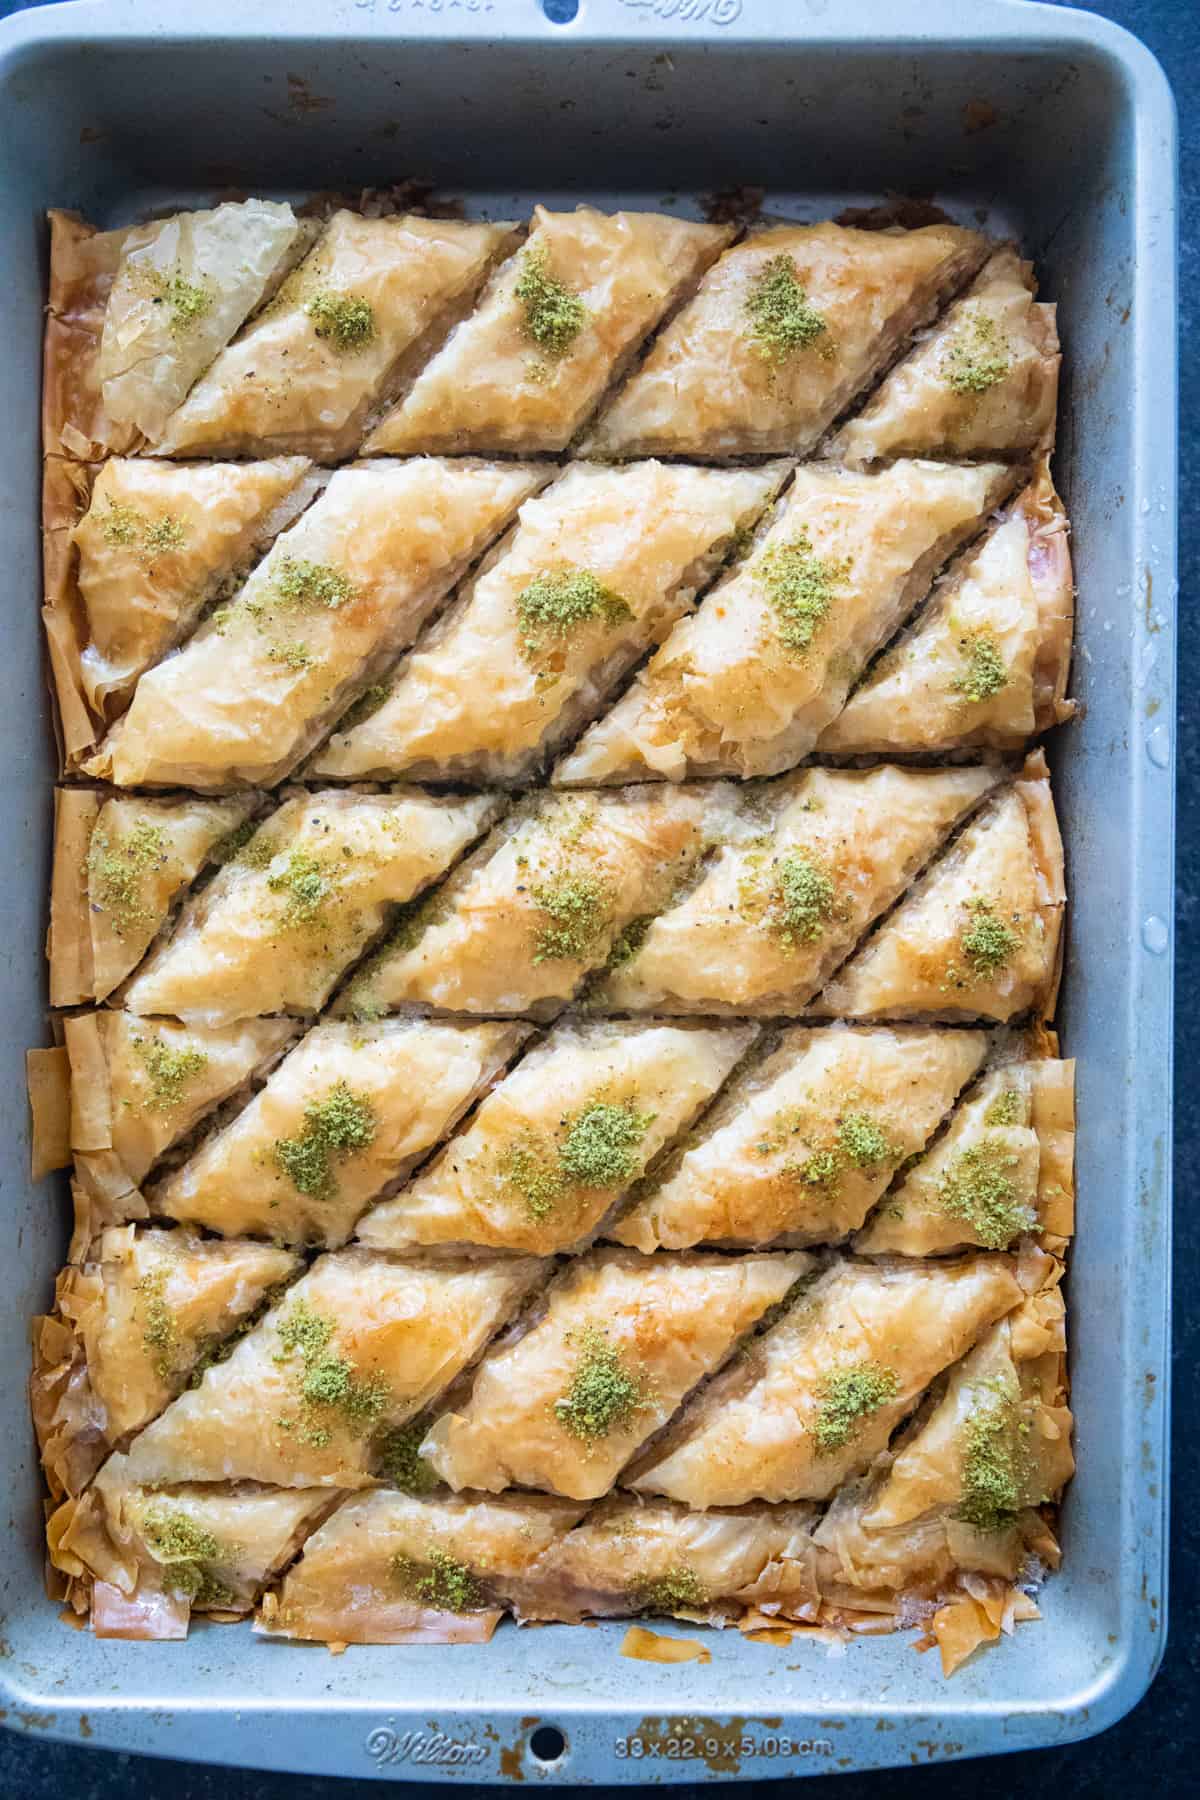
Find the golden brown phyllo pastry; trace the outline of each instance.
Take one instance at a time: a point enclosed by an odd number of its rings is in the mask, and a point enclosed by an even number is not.
[[[1018,251],[921,208],[888,206],[814,224],[539,206],[525,224],[476,222],[409,185],[292,205],[248,198],[107,231],[53,214],[43,409],[44,613],[60,750],[48,950],[52,1027],[28,1060],[33,1178],[67,1168],[75,1218],[67,1265],[35,1326],[31,1405],[48,1487],[49,1590],[100,1637],[180,1639],[194,1615],[326,1645],[484,1643],[501,1624],[671,1617],[782,1647],[795,1635],[922,1629],[948,1668],[1027,1617],[1058,1551],[1054,1508],[1072,1471],[1061,1278],[1074,1227],[1074,1068],[1053,1031],[1065,908],[1064,854],[1041,736],[1068,720],[1074,601],[1068,522],[1051,474],[1060,362],[1054,312]]]

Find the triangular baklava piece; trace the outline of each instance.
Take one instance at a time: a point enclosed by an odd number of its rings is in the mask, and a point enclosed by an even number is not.
[[[1059,1252],[1073,1233],[1074,1063],[1048,1056],[1034,1060],[1000,1060],[957,1107],[943,1135],[888,1191],[854,1244],[860,1254],[895,1253],[920,1257],[973,1246],[1007,1250],[1025,1233],[1039,1233],[1048,1246]]]
[[[349,702],[403,651],[470,563],[506,526],[523,499],[547,478],[544,467],[423,459],[337,471],[313,506],[278,539],[233,600],[212,614],[182,649],[142,677],[127,711],[86,766],[89,772],[125,786],[179,784],[208,789],[255,782],[272,785],[292,770]]]
[[[1031,268],[1010,245],[995,252],[962,298],[951,305],[934,330],[888,374],[862,411],[843,426],[828,451],[854,465],[897,456],[959,457],[1048,452],[1054,440],[1060,358],[1054,306],[1035,303],[1036,285]]]
[[[1023,1300],[1012,1261],[1000,1256],[979,1256],[954,1262],[873,1264],[837,1259],[739,1361],[705,1387],[629,1475],[624,1485],[697,1507],[827,1497],[849,1475],[868,1466],[935,1376],[969,1349],[984,1329]]]
[[[523,249],[494,274],[476,309],[419,375],[403,402],[377,427],[366,447],[369,454],[409,454],[417,451],[538,453],[563,450],[658,320],[691,288],[733,236],[730,228],[644,213],[605,214],[587,206],[556,214],[538,205]]]
[[[274,1071],[262,1089],[231,1123],[208,1139],[148,1193],[151,1213],[199,1224],[224,1235],[263,1234],[278,1243],[340,1246],[372,1199],[402,1178],[441,1140],[516,1051],[526,1033],[520,1026],[493,1024],[462,1025],[392,1019],[369,1027],[330,1022],[318,1024]]]
[[[875,1019],[928,1015],[950,1019],[988,1018],[1006,1022],[1032,1009],[1036,1016],[1050,1017],[1057,988],[1065,897],[1062,847],[1044,757],[1039,753],[1027,761],[1022,776],[995,797],[821,993],[810,1009],[824,1016]]]
[[[168,919],[177,901],[208,862],[220,861],[233,833],[246,823],[255,803],[250,796],[218,801],[186,796],[167,799],[104,795],[93,789],[66,787],[56,790],[54,859],[48,946],[51,1004],[63,1006],[106,997],[135,969]]]
[[[469,307],[491,264],[512,243],[512,226],[406,216],[368,218],[343,209],[334,214],[315,246],[287,278],[272,302],[217,359],[154,442],[167,455],[269,454],[273,451],[295,451],[333,462],[353,452],[362,438],[372,406],[385,403],[417,369],[448,328]]]
[[[309,229],[286,204],[253,199],[242,202],[227,202],[212,210],[182,212],[130,230],[124,239],[119,267],[108,299],[99,352],[99,374],[105,410],[116,425],[131,428],[153,443],[192,387],[223,350],[245,319],[271,292],[308,241]]]
[[[674,780],[703,773],[772,774],[790,767],[807,754],[842,707],[859,672],[925,594],[940,565],[967,539],[974,535],[1017,478],[1014,470],[998,464],[955,468],[910,460],[873,475],[822,464],[802,465],[754,550],[712,589],[696,613],[680,621],[626,694],[560,763],[556,779],[564,784],[606,781],[647,773]]]
[[[995,1640],[1014,1618],[1037,1618],[1036,1608],[1013,1606],[1026,1597],[1014,1586],[1033,1563],[1056,1568],[1060,1549],[1043,1511],[1072,1475],[1071,1420],[1064,1384],[1063,1302],[1052,1288],[1034,1295],[992,1328],[935,1389],[928,1404],[877,1472],[840,1490],[814,1532],[818,1581],[828,1607],[912,1619],[911,1603],[918,1600],[949,1675],[978,1643]]]
[[[68,534],[78,560],[67,574],[62,597],[69,611],[78,608],[80,649],[76,664],[77,680],[92,716],[102,723],[124,709],[137,678],[183,640],[212,601],[229,596],[252,561],[310,500],[315,490],[307,460],[295,457],[240,464],[179,465],[149,458],[110,459],[97,472],[84,513]],[[57,616],[51,617],[51,630],[60,628]]]
[[[442,889],[404,920],[351,984],[340,1004],[362,1018],[411,1005],[442,1011],[549,1017],[572,997],[589,971],[604,963],[615,939],[632,919],[657,910],[729,824],[730,791],[719,784],[677,790],[645,787],[585,796],[539,793],[524,801]]]
[[[885,653],[818,740],[817,750],[833,754],[943,752],[973,746],[1011,749],[1073,715],[1074,705],[1065,698],[1073,629],[1074,594],[1067,521],[1044,464],[1032,485],[1024,490],[978,549],[960,559],[906,635]]]
[[[278,1593],[266,1595],[256,1629],[275,1637],[342,1643],[484,1642],[490,1639],[506,1608],[529,1588],[531,1576],[542,1558],[574,1525],[583,1510],[580,1505],[542,1495],[410,1497],[391,1489],[350,1497],[307,1542],[301,1559],[285,1576]]]
[[[86,1612],[96,1637],[141,1640],[184,1639],[192,1614],[207,1614],[228,1622],[247,1613],[272,1577],[290,1562],[307,1535],[337,1500],[326,1488],[277,1489],[251,1486],[179,1485],[167,1488],[144,1488],[102,1478],[79,1503],[66,1503],[50,1520],[53,1566],[70,1578],[68,1598],[75,1612]]]
[[[859,392],[890,362],[899,348],[980,265],[987,243],[973,232],[945,224],[908,231],[865,231],[828,222],[811,226],[773,225],[754,232],[723,255],[601,416],[585,445],[585,453],[609,456],[659,454],[710,457],[808,451]]]
[[[255,1480],[282,1486],[362,1487],[372,1485],[373,1439],[421,1411],[471,1362],[546,1270],[546,1264],[526,1258],[418,1263],[346,1249],[319,1258],[272,1310],[134,1440],[128,1453],[109,1460],[109,1479],[139,1485],[195,1481]]]
[[[918,771],[884,765],[870,771],[808,770],[756,794],[758,831],[748,841],[724,844],[693,889],[653,919],[638,922],[619,944],[613,968],[590,998],[606,1011],[799,1013],[877,917],[892,905],[957,824],[1005,774],[998,766]]]
[[[419,1449],[436,1474],[453,1487],[497,1492],[514,1484],[582,1499],[605,1494],[631,1456],[669,1420],[691,1391],[723,1363],[741,1340],[812,1266],[804,1253],[733,1257],[692,1254],[646,1257],[620,1249],[591,1254],[570,1264],[549,1290],[535,1318],[489,1352],[476,1370],[467,1395],[436,1419]]]
[[[576,1623],[587,1617],[619,1617],[650,1613],[721,1625],[764,1605],[771,1615],[815,1622],[819,1608],[812,1529],[818,1513],[812,1506],[748,1507],[697,1512],[670,1502],[614,1496],[594,1507],[578,1525],[547,1547],[522,1584],[514,1608],[522,1618]]]
[[[592,718],[639,656],[663,638],[781,486],[789,466],[780,462],[755,470],[723,471],[647,462],[618,468],[576,463],[546,492],[524,504],[516,530],[493,552],[452,609],[407,659],[371,716],[337,733],[313,761],[314,774],[339,778],[398,773],[414,779],[518,780]]]
[[[95,1261],[66,1268],[57,1281],[55,1315],[35,1321],[35,1363],[30,1396],[44,1465],[53,1493],[78,1493],[112,1447],[146,1425],[185,1387],[197,1364],[257,1308],[269,1291],[299,1271],[299,1258],[275,1246],[243,1242],[214,1242],[181,1230],[137,1230],[132,1225],[103,1232]]]
[[[70,1069],[70,1141],[86,1206],[77,1223],[81,1244],[89,1243],[99,1225],[147,1215],[138,1187],[157,1162],[218,1106],[239,1095],[280,1056],[301,1027],[291,1019],[251,1019],[223,1027],[186,1026],[169,1019],[146,1019],[123,1011],[106,1009],[65,1019],[64,1034]]]
[[[381,932],[393,908],[407,902],[444,872],[496,814],[491,797],[435,798],[413,789],[379,794],[333,791],[296,794],[272,813],[204,891],[185,907],[171,937],[149,958],[124,995],[128,1009],[139,1014],[172,1014],[188,1021],[217,1024],[278,1012],[313,1013],[324,1004],[338,976]]]
[[[983,1059],[987,1042],[983,1032],[907,1029],[831,1029],[792,1028],[766,1058],[739,1075],[664,1172],[604,1234],[612,1240],[649,1252],[708,1243],[743,1246],[837,1241],[859,1226],[902,1162],[923,1148]]]
[[[631,1185],[707,1104],[751,1042],[755,1028],[597,1022],[560,1025],[486,1096],[467,1128],[452,1140],[432,1165],[362,1220],[356,1237],[373,1248],[482,1245],[548,1255],[584,1245]]]

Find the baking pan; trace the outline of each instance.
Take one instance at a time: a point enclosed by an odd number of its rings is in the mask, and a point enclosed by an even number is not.
[[[551,23],[535,0],[208,0],[201,19],[142,0],[86,0],[12,18],[0,30],[5,326],[0,367],[4,604],[0,1071],[5,1099],[0,1423],[8,1455],[10,1524],[0,1547],[0,1683],[10,1725],[135,1751],[387,1779],[601,1782],[798,1775],[1062,1743],[1104,1729],[1136,1702],[1153,1676],[1163,1645],[1169,1231],[1175,455],[1174,118],[1166,79],[1140,43],[1093,15],[1006,0],[671,0],[583,0],[570,23]],[[49,861],[51,746],[38,620],[38,380],[48,205],[73,206],[110,225],[172,200],[197,205],[231,185],[273,195],[386,182],[412,174],[468,199],[468,210],[521,217],[535,198],[695,210],[696,196],[737,182],[767,187],[772,210],[810,219],[893,192],[934,195],[961,220],[1018,237],[1059,307],[1066,375],[1057,478],[1073,518],[1080,605],[1075,681],[1084,716],[1052,740],[1073,897],[1061,1028],[1078,1065],[1080,1228],[1068,1278],[1079,1472],[1064,1505],[1065,1568],[1043,1590],[1044,1619],[977,1657],[948,1685],[903,1636],[855,1643],[840,1654],[799,1638],[787,1649],[711,1635],[712,1662],[661,1667],[621,1659],[622,1625],[501,1631],[490,1648],[368,1648],[337,1658],[252,1639],[247,1628],[199,1627],[173,1648],[97,1640],[60,1625],[41,1591],[41,1489],[24,1395],[27,1317],[46,1306],[66,1239],[66,1199],[56,1183],[30,1186],[21,1066],[26,1045],[47,1041],[40,956]]]

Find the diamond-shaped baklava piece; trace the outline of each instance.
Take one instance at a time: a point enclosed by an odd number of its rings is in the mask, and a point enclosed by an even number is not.
[[[717,1012],[795,1014],[815,994],[870,926],[896,900],[957,824],[1004,775],[998,766],[918,771],[886,766],[867,771],[809,770],[753,794],[751,837],[723,845],[694,887],[654,918],[640,921],[627,933],[613,968],[590,997],[595,1006],[611,1011]]]
[[[483,1101],[466,1129],[449,1143],[433,1164],[361,1221],[357,1239],[374,1248],[484,1245],[548,1255],[586,1245],[633,1183],[708,1103],[752,1040],[755,1028],[597,1022],[559,1024]]]
[[[363,437],[372,408],[387,403],[413,375],[450,326],[469,307],[491,264],[512,243],[512,226],[406,216],[369,218],[343,209],[334,214],[315,245],[268,305],[216,360],[154,442],[167,455],[252,455],[293,450],[332,462],[352,453]]]
[[[366,794],[340,790],[295,794],[270,815],[205,890],[186,905],[172,935],[150,956],[125,993],[125,1004],[133,1013],[174,1015],[188,1021],[217,1024],[279,1012],[314,1013],[325,1003],[339,975],[380,933],[394,908],[406,903],[444,872],[497,813],[491,797],[435,798],[415,789]]]
[[[1060,359],[1054,305],[1036,304],[1032,268],[1008,245],[995,252],[962,298],[951,305],[934,330],[886,376],[863,410],[842,427],[829,452],[855,465],[894,456],[960,457],[1049,451],[1054,439]]]
[[[924,596],[939,567],[977,531],[1017,478],[1015,471],[997,464],[955,468],[910,460],[871,475],[822,464],[802,465],[778,507],[775,520],[748,556],[713,588],[695,613],[679,622],[628,691],[559,764],[556,779],[567,785],[649,774],[676,780],[690,774],[732,773],[744,776],[781,772],[805,756],[840,709],[862,668]]]
[[[1028,759],[1020,779],[1000,791],[820,994],[810,1009],[824,1016],[870,1019],[934,1016],[954,1020],[984,1018],[1006,1021],[1032,1010],[1037,1017],[1050,1016],[1058,984],[1064,904],[1063,851],[1044,757],[1040,753]]]
[[[662,316],[688,291],[731,238],[730,228],[644,213],[605,214],[585,205],[565,214],[538,207],[524,247],[493,276],[473,313],[418,376],[407,396],[374,432],[366,447],[369,453],[407,454],[417,451],[531,453],[562,450]]]
[[[710,1243],[736,1246],[835,1242],[859,1226],[903,1162],[924,1147],[984,1058],[987,1040],[982,1032],[908,1029],[829,1029],[791,1028],[766,1058],[743,1071],[692,1134],[683,1150],[604,1235],[645,1252]]]
[[[867,1467],[937,1374],[970,1348],[985,1328],[1023,1300],[1014,1262],[1002,1256],[978,1256],[953,1262],[862,1263],[839,1258],[792,1304],[781,1320],[751,1345],[744,1357],[709,1383],[625,1478],[624,1485],[700,1508],[749,1502],[825,1498],[850,1475]]]
[[[340,778],[393,773],[416,779],[513,781],[525,776],[597,713],[626,672],[690,607],[726,555],[780,488],[789,466],[780,462],[755,470],[722,471],[648,462],[616,468],[576,463],[546,492],[524,504],[516,530],[488,559],[451,610],[404,663],[369,717],[336,734],[312,762],[315,775]]]
[[[854,398],[892,359],[911,334],[980,266],[988,247],[978,234],[945,224],[908,231],[866,231],[826,222],[812,226],[772,225],[755,231],[723,255],[601,416],[585,444],[585,453],[607,456],[658,454],[711,457],[809,451]]]
[[[812,1259],[801,1253],[731,1257],[696,1254],[643,1256],[617,1249],[590,1254],[569,1265],[550,1288],[541,1307],[512,1338],[493,1347],[476,1370],[468,1394],[435,1420],[419,1450],[434,1472],[453,1487],[498,1492],[514,1484],[582,1499],[605,1494],[633,1454],[666,1423],[696,1386],[718,1369],[759,1321],[811,1267]]]
[[[494,1024],[458,1025],[419,1020],[391,1020],[365,1026],[334,1022],[318,1023],[273,1072],[262,1089],[231,1123],[206,1140],[148,1193],[152,1213],[194,1223],[225,1235],[261,1234],[278,1243],[340,1246],[373,1198],[396,1185],[447,1133],[503,1068],[527,1033],[519,1026]]]
[[[142,676],[130,706],[86,766],[89,772],[124,786],[180,784],[207,789],[250,783],[274,784],[290,772],[339,715],[400,654],[472,561],[506,526],[522,501],[547,477],[544,467],[421,459],[338,470],[310,509],[282,535],[229,604],[216,609],[180,651]]]

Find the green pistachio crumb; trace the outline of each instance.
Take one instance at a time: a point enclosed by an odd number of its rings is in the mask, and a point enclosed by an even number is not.
[[[257,823],[251,819],[246,819],[216,841],[209,851],[209,860],[220,866],[239,858],[257,830]]]
[[[422,1563],[404,1552],[397,1552],[391,1562],[391,1573],[401,1592],[436,1611],[462,1613],[479,1608],[483,1596],[479,1582],[465,1564],[437,1549],[431,1549]]]
[[[330,1411],[340,1415],[340,1423],[355,1436],[362,1436],[377,1423],[391,1399],[390,1389],[381,1375],[362,1380],[348,1360],[329,1349],[334,1326],[300,1298],[276,1327],[281,1347],[274,1360],[285,1363],[298,1353],[301,1365],[298,1382],[300,1418],[280,1418],[277,1423],[286,1431],[294,1431],[302,1443],[322,1449],[332,1441],[332,1431],[326,1417]]]
[[[841,1170],[841,1164],[838,1156],[834,1150],[826,1150],[815,1154],[800,1167],[798,1172],[803,1180],[810,1185],[825,1187],[830,1187],[837,1183]]]
[[[151,563],[159,556],[180,551],[186,545],[187,533],[182,523],[168,513],[149,519],[136,508],[121,502],[110,502],[100,516],[100,531],[106,542],[115,547],[133,549],[142,563]]]
[[[572,1121],[559,1153],[563,1171],[570,1180],[584,1186],[599,1188],[617,1186],[628,1181],[640,1167],[638,1148],[654,1116],[639,1112],[633,1105],[596,1101],[585,1107]]]
[[[390,696],[391,688],[387,683],[377,683],[365,689],[338,721],[337,729],[339,733],[349,731],[379,711]]]
[[[938,1193],[939,1206],[951,1217],[968,1226],[976,1240],[990,1249],[1004,1249],[1017,1235],[1036,1226],[1036,1212],[1018,1199],[1011,1173],[1018,1160],[1002,1138],[989,1136],[960,1152],[941,1178]]]
[[[322,1100],[310,1102],[305,1108],[303,1130],[295,1137],[277,1140],[272,1151],[277,1168],[290,1180],[297,1191],[312,1198],[325,1200],[337,1193],[333,1165],[338,1160],[368,1147],[375,1135],[376,1123],[373,1107],[364,1096],[354,1093],[345,1081],[339,1081]]]
[[[307,304],[306,311],[313,324],[316,337],[329,341],[339,351],[357,351],[372,342],[376,335],[375,316],[370,302],[363,296],[323,292],[314,295]]]
[[[594,1442],[628,1426],[635,1413],[647,1403],[645,1383],[640,1375],[628,1367],[618,1348],[609,1342],[603,1330],[590,1325],[578,1333],[578,1357],[568,1390],[554,1405],[555,1418],[570,1434],[584,1442]]]
[[[1008,374],[1011,364],[1008,346],[993,320],[985,313],[971,308],[949,342],[942,364],[943,377],[954,392],[965,395],[984,393]]]
[[[962,647],[965,663],[964,671],[952,682],[952,690],[969,703],[981,703],[992,698],[1008,684],[1008,672],[997,646],[989,635],[981,633],[964,640]]]
[[[993,903],[984,898],[977,898],[968,903],[969,919],[961,934],[961,946],[974,974],[981,979],[991,980],[1010,961],[1018,946],[1018,933],[998,917]]]
[[[637,1611],[668,1615],[681,1610],[704,1610],[709,1604],[709,1597],[695,1570],[683,1563],[672,1564],[659,1576],[637,1578],[631,1582],[628,1591],[631,1606]]]
[[[586,960],[595,950],[610,922],[611,912],[610,887],[604,879],[591,872],[571,873],[565,871],[531,887],[531,898],[546,915],[546,922],[536,929],[533,961],[537,964],[549,960]]]
[[[500,1177],[518,1193],[528,1216],[535,1223],[541,1223],[553,1213],[564,1191],[565,1183],[561,1169],[527,1144],[517,1144],[510,1147],[501,1158]]]
[[[549,273],[547,252],[543,246],[536,246],[523,253],[519,277],[514,292],[524,311],[524,331],[547,356],[560,357],[568,351],[587,320],[587,308],[579,297]]]
[[[177,1050],[157,1038],[138,1036],[131,1041],[144,1069],[151,1093],[144,1102],[147,1112],[171,1112],[182,1103],[188,1083],[207,1067],[209,1059],[207,1053],[193,1046]]]
[[[273,576],[273,585],[278,597],[289,605],[323,607],[334,611],[353,597],[354,589],[349,579],[343,572],[325,564],[285,556],[280,559]]]
[[[278,1321],[276,1329],[283,1350],[276,1359],[281,1361],[297,1350],[305,1362],[315,1359],[325,1350],[333,1335],[333,1324],[322,1318],[302,1297],[293,1304],[288,1314]]]
[[[819,1453],[830,1454],[843,1448],[857,1433],[863,1421],[893,1399],[900,1385],[894,1370],[864,1361],[833,1371],[823,1383],[814,1432]]]
[[[622,968],[635,958],[645,941],[653,921],[653,915],[643,915],[632,920],[618,935],[614,941],[605,966],[608,972]]]
[[[835,604],[838,589],[843,585],[851,568],[848,560],[835,561],[817,556],[808,533],[802,530],[789,543],[777,543],[766,550],[755,567],[755,575],[765,589],[776,618],[778,640],[789,655],[802,659]]]
[[[745,308],[750,324],[752,347],[756,354],[774,366],[784,363],[801,350],[810,346],[828,330],[826,318],[810,304],[794,263],[787,255],[781,255],[772,259],[759,274],[746,299]]]
[[[963,1469],[961,1499],[954,1516],[982,1532],[995,1533],[1013,1526],[1022,1508],[1028,1462],[1014,1396],[998,1383],[980,1387],[977,1406],[962,1428]]]
[[[1025,1105],[1022,1094],[1016,1088],[1008,1088],[1000,1092],[987,1108],[984,1115],[984,1124],[994,1127],[1006,1127],[1024,1123]]]
[[[174,1310],[164,1298],[167,1271],[163,1265],[152,1270],[140,1279],[137,1285],[140,1298],[143,1323],[142,1341],[160,1381],[168,1382],[176,1375],[183,1339]]]
[[[593,573],[585,569],[569,568],[539,575],[522,590],[516,601],[516,610],[522,633],[522,651],[534,660],[546,649],[548,640],[567,640],[581,627],[600,619],[609,630],[633,616],[629,605],[620,595],[605,587]]]
[[[307,645],[301,642],[280,642],[269,644],[267,651],[268,660],[279,663],[294,672],[301,672],[313,666],[314,658]]]
[[[206,286],[187,280],[177,269],[168,276],[157,272],[152,279],[156,292],[156,303],[166,304],[171,311],[170,329],[174,335],[181,335],[209,311],[213,302],[213,294]]]
[[[285,869],[267,878],[267,887],[272,892],[286,894],[287,898],[280,921],[285,927],[310,923],[319,918],[334,887],[333,875],[320,860],[304,850],[292,851]]]
[[[779,858],[772,871],[771,921],[779,935],[790,945],[817,942],[837,910],[837,887],[829,871],[813,857],[801,852],[791,851]]]
[[[839,1147],[852,1164],[860,1168],[874,1167],[892,1159],[895,1153],[885,1134],[876,1121],[864,1112],[847,1114],[839,1124],[838,1135]]]
[[[432,1491],[437,1486],[437,1477],[431,1466],[419,1453],[421,1443],[428,1429],[428,1416],[421,1415],[402,1426],[394,1428],[382,1434],[377,1447],[380,1474],[392,1486],[409,1495],[422,1496]]]
[[[161,867],[169,860],[170,848],[163,828],[143,819],[125,837],[114,840],[101,828],[94,832],[90,843],[88,861],[90,903],[95,908],[107,914],[118,936],[124,936],[127,930],[150,923],[154,915],[143,894],[143,880],[150,871]]]
[[[186,540],[186,533],[181,523],[170,515],[163,515],[147,523],[143,537],[144,548],[150,557],[182,550]]]

